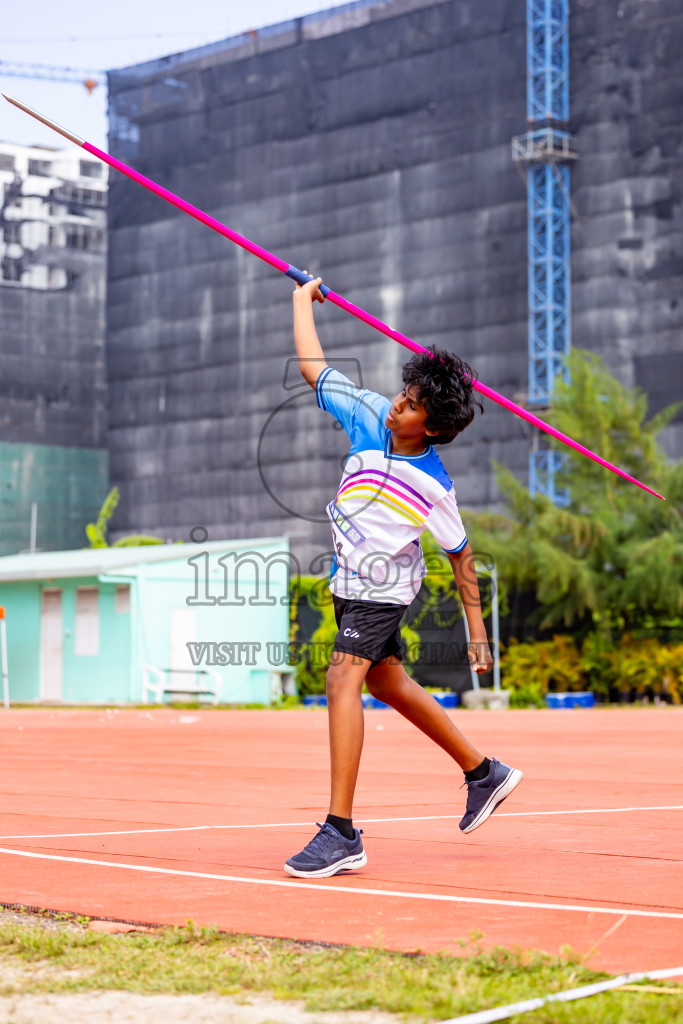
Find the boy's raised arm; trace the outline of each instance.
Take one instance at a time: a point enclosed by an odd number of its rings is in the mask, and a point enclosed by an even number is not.
[[[320,374],[327,364],[316,330],[313,313],[313,300],[324,302],[324,298],[319,289],[322,279],[318,278],[302,286],[297,284],[293,294],[294,336],[301,374],[313,389]]]

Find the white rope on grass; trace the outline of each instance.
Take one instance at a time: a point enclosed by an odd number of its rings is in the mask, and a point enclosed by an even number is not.
[[[587,997],[637,981],[663,979],[683,975],[683,966],[678,968],[639,973],[630,973],[602,982],[592,984],[539,998],[527,1000],[465,1015],[443,1021],[439,1024],[486,1024],[507,1019],[515,1015],[541,1008],[551,1002],[567,1002]]]

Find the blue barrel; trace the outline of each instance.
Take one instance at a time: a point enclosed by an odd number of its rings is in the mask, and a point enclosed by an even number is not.
[[[545,698],[547,708],[555,709],[584,708],[593,708],[595,701],[593,692],[561,692],[559,693],[548,693]]]
[[[459,694],[450,691],[449,693],[437,694],[432,695],[443,708],[454,708],[458,706],[459,702]]]

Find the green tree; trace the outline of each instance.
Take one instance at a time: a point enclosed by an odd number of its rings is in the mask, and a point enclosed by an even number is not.
[[[610,373],[598,355],[575,349],[569,359],[571,384],[557,381],[549,422],[666,497],[664,502],[575,452],[567,455],[558,483],[569,490],[569,505],[560,508],[543,496],[530,497],[527,487],[500,465],[496,466],[497,480],[508,508],[508,514],[469,514],[468,531],[474,548],[489,551],[495,558],[502,587],[533,593],[539,605],[541,628],[576,627],[583,624],[611,638],[680,623],[683,612],[683,462],[669,462],[657,438],[683,405],[679,402],[647,420],[647,397],[641,390],[624,388]]]
[[[113,487],[105,498],[95,523],[86,524],[86,534],[90,543],[90,548],[104,548],[109,547],[106,537],[108,523],[120,500],[120,493],[118,487]],[[127,535],[114,542],[113,547],[143,546],[161,544],[165,543],[163,539],[155,536],[147,535]]]

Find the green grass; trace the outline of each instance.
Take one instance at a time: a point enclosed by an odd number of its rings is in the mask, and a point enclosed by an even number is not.
[[[415,1021],[435,1021],[604,979],[570,952],[556,958],[540,953],[480,948],[477,935],[462,944],[462,956],[394,953],[375,948],[333,947],[282,940],[223,934],[212,928],[163,928],[154,932],[111,935],[88,930],[86,918],[71,918],[44,928],[39,915],[26,915],[26,921],[0,923],[0,995],[40,992],[69,992],[99,990],[125,990],[148,994],[206,993],[240,995],[262,992],[282,999],[301,999],[310,1011],[381,1009]],[[564,1022],[599,1024],[669,1024],[683,1021],[683,985],[679,995],[632,992],[609,993],[572,1004],[554,1005],[515,1020],[536,1024],[560,1024]],[[676,982],[662,982],[669,990]]]

